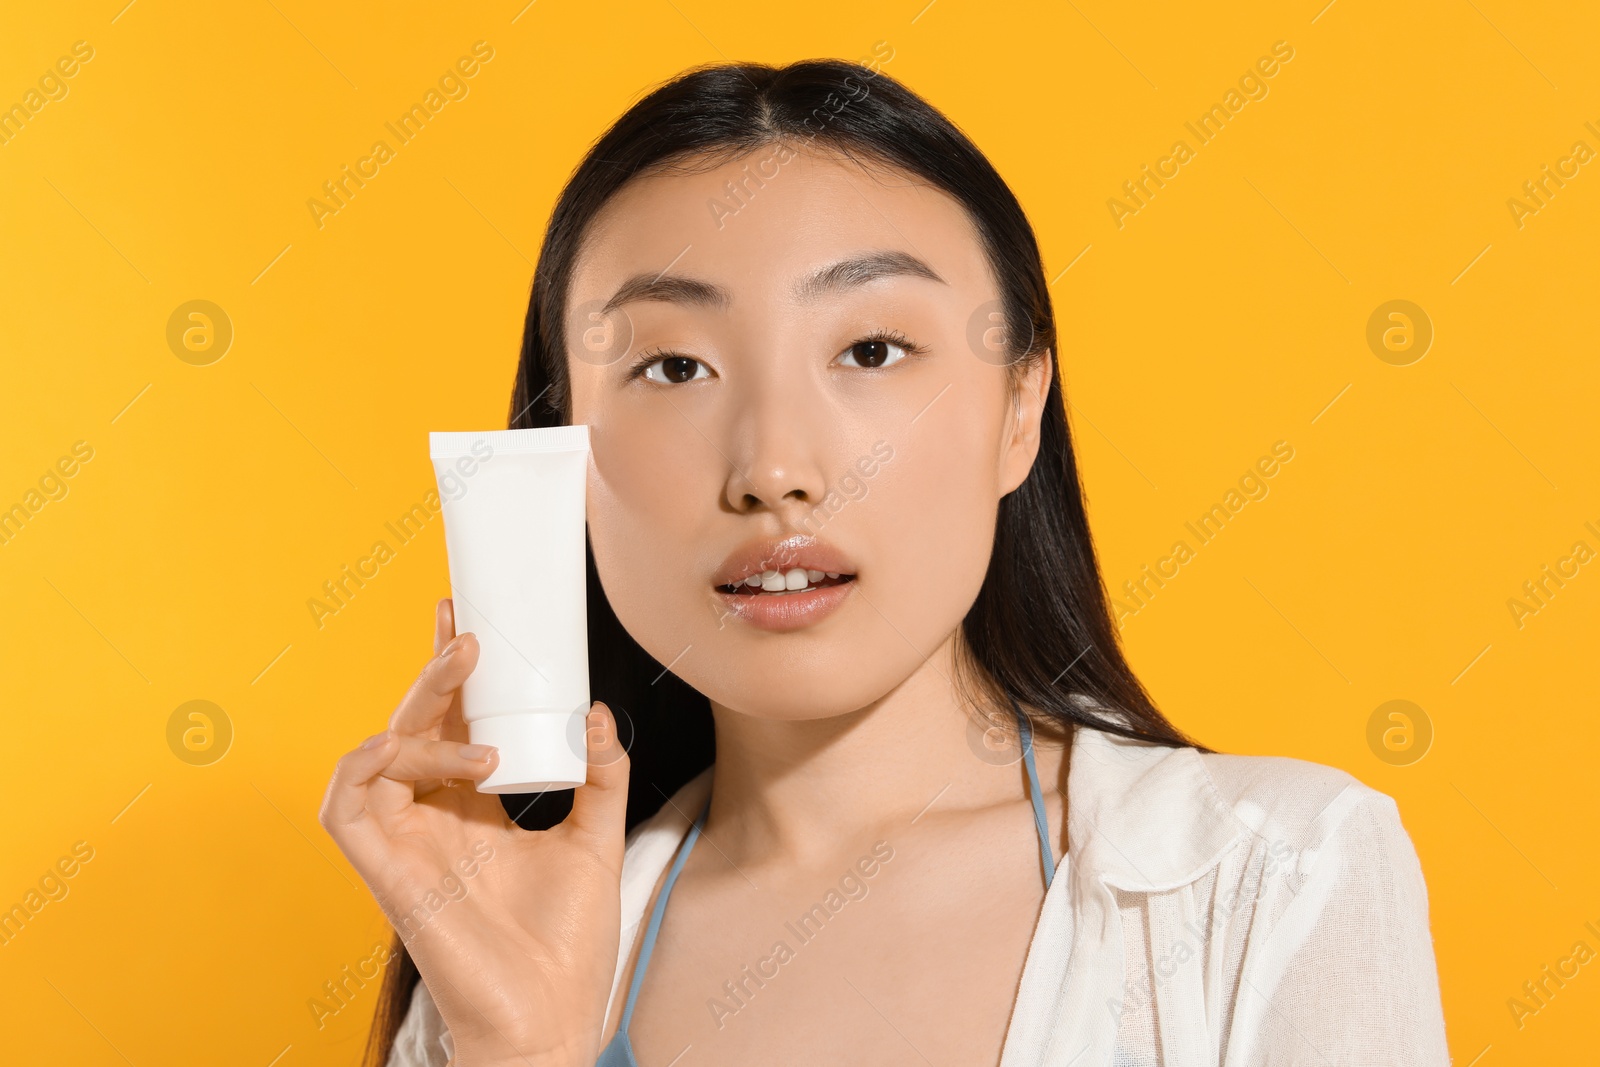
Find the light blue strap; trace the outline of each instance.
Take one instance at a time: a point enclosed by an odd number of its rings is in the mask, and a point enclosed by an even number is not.
[[[628,1029],[645,972],[654,947],[662,921],[667,900],[691,850],[700,833],[710,806],[709,796],[705,807],[694,823],[685,840],[681,845],[652,911],[639,958],[635,967],[618,1032],[625,1034]]]
[[[1015,698],[1011,697],[1012,706],[1019,722],[1026,769],[1043,864],[1046,889],[1050,886],[1053,877],[1055,866],[1047,819],[1033,753],[1032,730],[1030,722],[1020,708]]]

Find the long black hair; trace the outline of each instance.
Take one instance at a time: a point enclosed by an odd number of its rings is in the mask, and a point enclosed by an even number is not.
[[[779,67],[753,63],[714,64],[690,69],[640,99],[592,146],[565,186],[550,217],[532,286],[510,410],[510,429],[570,424],[565,308],[573,263],[590,221],[627,182],[644,173],[704,171],[758,149],[809,146],[906,171],[959,201],[972,219],[998,284],[1013,387],[1026,369],[1056,352],[1054,316],[1036,238],[1018,200],[978,148],[939,111],[888,75],[842,60],[810,60]],[[1037,457],[1025,481],[999,503],[991,560],[981,590],[962,624],[956,683],[974,710],[1007,709],[1015,699],[1043,734],[1069,737],[1074,723],[1157,744],[1201,748],[1172,725],[1156,707],[1121,652],[1094,550],[1058,375],[1052,372]],[[714,761],[709,701],[645,652],[622,627],[602,590],[591,551],[588,560],[588,645],[592,694],[615,712],[631,759],[627,819],[629,829],[656,812],[671,794]],[[382,1067],[419,977],[416,967],[397,938],[368,1043],[369,1064]],[[534,797],[503,797],[508,813],[525,829],[547,829],[567,816],[572,794],[566,790]]]

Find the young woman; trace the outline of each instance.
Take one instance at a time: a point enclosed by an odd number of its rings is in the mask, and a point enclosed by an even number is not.
[[[1448,1063],[1422,872],[1392,800],[1334,769],[1290,759],[1218,755],[1190,741],[1156,709],[1121,655],[1097,568],[1060,387],[1052,306],[1035,238],[1017,200],[978,149],[936,110],[887,76],[839,61],[697,68],[638,101],[590,150],[556,203],[540,255],[511,409],[513,427],[587,424],[592,707],[587,785],[530,799],[476,793],[497,753],[466,744],[457,696],[479,653],[441,601],[430,660],[381,732],[339,760],[321,818],[400,932],[368,1058],[395,1067],[653,1067],[744,1064],[1429,1065]]]

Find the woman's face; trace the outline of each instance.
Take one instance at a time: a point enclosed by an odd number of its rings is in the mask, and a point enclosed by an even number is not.
[[[596,216],[575,264],[565,318],[574,423],[589,424],[593,459],[588,487],[589,534],[599,576],[618,618],[644,649],[712,701],[748,715],[780,719],[821,718],[867,707],[907,679],[951,637],[978,594],[990,558],[998,501],[1023,481],[1036,455],[1039,416],[1054,360],[1048,354],[1014,396],[990,315],[1000,295],[972,225],[957,200],[904,174],[824,155],[770,147],[701,174],[652,176],[633,180]],[[730,594],[726,583],[764,572],[765,584]]]

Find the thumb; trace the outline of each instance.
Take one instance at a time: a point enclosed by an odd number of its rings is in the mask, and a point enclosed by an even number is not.
[[[586,717],[585,730],[588,763],[585,784],[575,790],[569,821],[580,831],[600,842],[620,844],[624,837],[630,765],[630,760],[619,736],[615,717],[604,702],[595,701]]]

